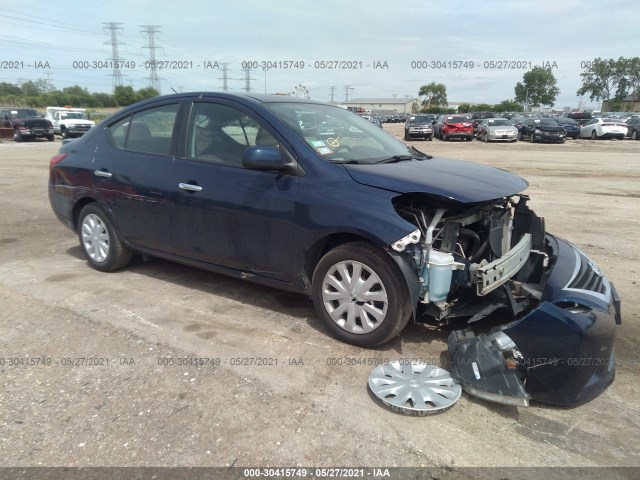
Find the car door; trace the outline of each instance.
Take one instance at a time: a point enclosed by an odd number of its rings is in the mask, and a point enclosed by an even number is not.
[[[145,109],[118,120],[107,127],[107,135],[112,145],[102,145],[94,152],[93,167],[94,191],[101,204],[108,210],[119,233],[128,242],[134,245],[167,252],[171,250],[170,221],[170,202],[168,176],[171,168],[175,126],[180,103],[174,102]]]
[[[284,147],[265,123],[239,105],[210,102],[193,102],[183,157],[176,159],[171,171],[172,193],[172,239],[175,252],[181,256],[279,280],[290,281],[294,238],[293,218],[299,177],[279,173],[245,169],[242,164],[243,153],[248,146]]]

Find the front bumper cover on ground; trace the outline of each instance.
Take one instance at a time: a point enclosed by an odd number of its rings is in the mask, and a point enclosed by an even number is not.
[[[574,406],[590,401],[601,393],[612,383],[615,373],[613,346],[616,326],[621,323],[620,300],[615,288],[592,261],[569,242],[547,234],[547,240],[555,260],[539,305],[512,323],[485,333],[475,333],[469,328],[452,332],[449,337],[449,355],[452,374],[469,394],[493,401],[514,405],[527,405],[529,399],[557,405]],[[499,330],[515,344],[516,357],[506,358],[511,352],[505,353],[494,340]]]

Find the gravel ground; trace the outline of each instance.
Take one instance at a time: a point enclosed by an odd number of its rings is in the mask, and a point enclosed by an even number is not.
[[[159,260],[137,261],[124,271],[106,275],[86,266],[76,237],[55,219],[47,199],[48,162],[61,142],[0,143],[0,357],[6,360],[0,366],[0,456],[1,466],[423,466],[449,469],[454,467],[593,466],[639,467],[640,410],[638,282],[640,278],[640,255],[636,244],[640,230],[640,141],[569,141],[563,145],[412,141],[416,147],[434,155],[471,160],[510,170],[530,180],[531,207],[546,218],[547,229],[574,242],[595,260],[616,285],[623,300],[623,320],[616,343],[617,376],[613,385],[598,398],[580,408],[566,409],[534,405],[528,408],[505,407],[464,396],[453,408],[443,414],[422,418],[408,417],[386,410],[371,399],[365,386],[372,364],[382,359],[417,358],[438,362],[446,347],[447,330],[424,325],[410,326],[389,345],[366,351],[329,338],[306,297],[290,294]],[[208,365],[177,365],[194,357],[210,359]],[[387,130],[401,136],[403,125],[384,125]],[[264,359],[261,364],[247,364],[246,358]],[[9,358],[19,358],[18,365],[9,365]]]

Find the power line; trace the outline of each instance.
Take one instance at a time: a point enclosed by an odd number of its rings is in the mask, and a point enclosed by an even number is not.
[[[46,21],[53,26],[53,24],[60,24],[60,26],[65,26],[73,28],[77,30],[95,34],[95,31],[87,30],[75,25],[69,23],[48,19],[50,18],[41,17],[5,8],[0,8],[0,12],[4,11],[25,16],[31,18],[35,18]]]
[[[71,27],[59,26],[31,19],[26,19],[10,15],[0,14],[0,17],[8,18],[31,24],[35,24],[58,28],[63,30],[67,30],[76,31],[87,33],[94,33],[88,30],[80,29]]]

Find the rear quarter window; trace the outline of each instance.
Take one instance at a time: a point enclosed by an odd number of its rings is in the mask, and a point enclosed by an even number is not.
[[[179,104],[170,104],[144,110],[118,121],[109,127],[109,132],[116,147],[123,150],[161,155],[170,155],[173,132]]]

